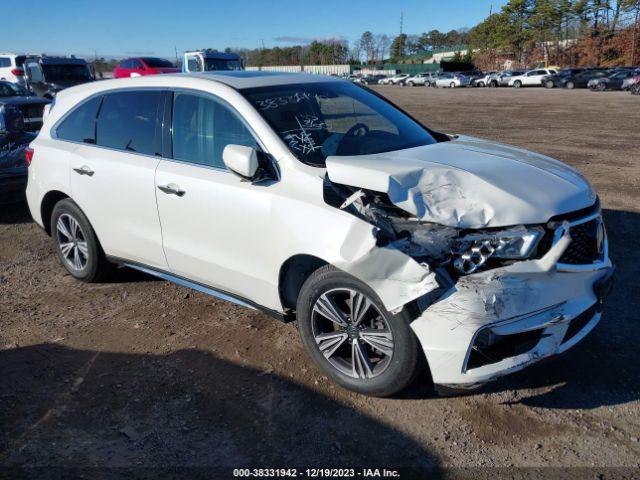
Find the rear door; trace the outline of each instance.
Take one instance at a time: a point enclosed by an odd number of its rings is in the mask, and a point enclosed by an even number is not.
[[[164,256],[156,200],[154,182],[155,171],[161,156],[161,112],[164,105],[165,92],[159,89],[139,89],[106,93],[87,102],[88,110],[84,115],[75,119],[77,134],[74,139],[77,144],[70,159],[72,196],[86,214],[95,230],[105,252],[109,255],[162,269],[168,268]],[[67,137],[64,121],[56,133]]]
[[[241,297],[255,299],[272,291],[272,270],[266,267],[269,257],[269,227],[273,184],[257,185],[244,181],[226,169],[221,155],[226,145],[234,144],[257,147],[258,142],[241,118],[227,103],[210,95],[177,91],[172,101],[172,136],[169,157],[160,163],[156,176],[156,190],[158,209],[162,227],[164,251],[172,273]]]

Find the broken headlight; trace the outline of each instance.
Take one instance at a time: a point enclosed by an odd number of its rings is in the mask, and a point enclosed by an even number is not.
[[[502,231],[482,232],[469,234],[458,239],[453,247],[454,258],[453,265],[457,273],[465,275],[473,273],[485,266],[490,259],[514,260],[530,258],[535,251],[537,245],[544,234],[544,230],[540,227],[529,228],[525,227],[519,227]]]

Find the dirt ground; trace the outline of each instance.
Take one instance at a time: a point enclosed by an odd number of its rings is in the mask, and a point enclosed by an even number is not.
[[[640,338],[640,266],[636,251],[640,230],[640,99],[624,93],[530,89],[444,89],[388,87],[375,88],[431,126],[443,131],[484,137],[536,150],[566,162],[582,171],[599,191],[610,238],[610,253],[618,268],[617,282],[601,323],[589,337],[567,354],[500,380],[471,395],[453,398],[436,397],[425,374],[406,392],[394,399],[374,399],[347,392],[326,379],[305,355],[294,324],[282,324],[263,315],[135,272],[122,270],[111,283],[84,285],[67,276],[55,257],[50,239],[31,221],[25,205],[0,206],[0,464],[8,477],[8,467],[22,467],[27,474],[68,476],[69,469],[82,468],[83,478],[117,476],[128,468],[135,472],[178,472],[177,467],[188,467],[210,478],[232,478],[233,467],[407,467],[434,473],[461,466],[460,475],[470,476],[560,471],[585,478],[634,477],[640,464],[640,372],[638,365]],[[554,470],[549,467],[585,467],[581,470]]]

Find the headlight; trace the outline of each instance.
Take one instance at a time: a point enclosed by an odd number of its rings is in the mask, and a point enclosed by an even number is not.
[[[525,227],[518,227],[512,229],[501,231],[472,233],[457,240],[454,246],[454,268],[460,274],[470,274],[475,272],[484,265],[491,258],[508,260],[523,259],[529,258],[535,250],[538,243],[544,234],[544,230],[540,227],[529,228]]]

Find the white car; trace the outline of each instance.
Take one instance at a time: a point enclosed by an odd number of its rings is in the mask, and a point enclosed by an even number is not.
[[[470,79],[464,75],[457,73],[450,73],[446,72],[438,75],[437,79],[431,85],[435,87],[448,88],[454,88],[465,87],[470,85]]]
[[[613,270],[596,192],[576,170],[546,156],[472,137],[446,135],[425,127],[378,95],[341,79],[298,73],[248,72],[161,75],[93,82],[60,91],[27,155],[29,166],[27,197],[32,217],[51,237],[62,266],[75,278],[89,283],[106,277],[115,265],[127,266],[262,311],[282,320],[296,320],[304,347],[323,372],[344,387],[370,395],[392,395],[408,385],[420,373],[424,355],[436,387],[471,388],[570,348],[598,324]]]
[[[403,83],[410,76],[407,74],[397,74],[395,75],[382,79],[377,83],[381,84],[392,85],[398,85]]]
[[[19,84],[22,86],[26,85],[25,74],[23,66],[26,56],[10,53],[0,53],[0,80],[3,80]]]
[[[508,85],[513,87],[518,88],[525,86],[543,86],[542,84],[543,78],[547,76],[556,74],[558,72],[553,69],[537,69],[528,71],[521,75],[513,76],[508,80]]]
[[[437,73],[426,72],[424,73],[420,73],[415,75],[408,78],[404,81],[405,85],[412,87],[415,86],[430,86],[433,81],[437,78]]]

